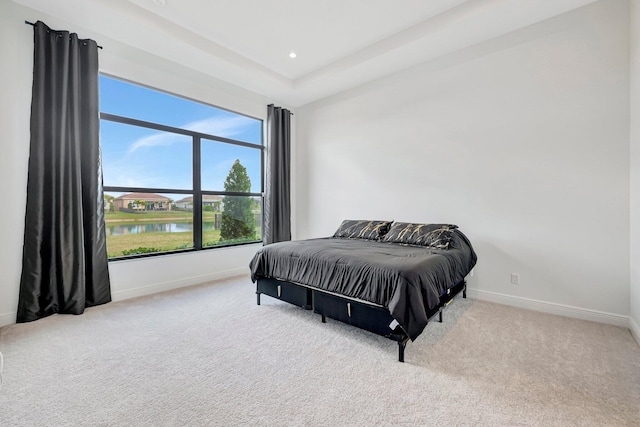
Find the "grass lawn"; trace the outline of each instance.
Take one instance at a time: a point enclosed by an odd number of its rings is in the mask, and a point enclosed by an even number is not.
[[[120,235],[107,237],[107,242],[108,256],[111,257],[123,256],[123,251],[139,248],[155,248],[161,251],[167,251],[179,249],[193,248],[193,232],[175,232],[171,233],[161,232],[157,233],[147,233]],[[203,238],[203,242],[217,242],[220,238],[220,230],[212,230],[204,233]]]
[[[141,248],[154,248],[159,250],[159,252],[180,249],[193,248],[193,232],[175,232],[171,233],[161,232],[156,233],[147,233],[107,236],[107,249],[109,258],[123,256],[123,251]],[[203,243],[206,247],[215,246],[220,241],[220,230],[208,230],[203,233]],[[259,236],[260,230],[257,231]]]

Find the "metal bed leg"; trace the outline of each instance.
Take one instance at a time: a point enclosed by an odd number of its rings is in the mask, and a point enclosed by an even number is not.
[[[465,298],[467,298],[466,290],[467,292],[466,283],[465,286],[463,288],[463,298],[467,299]]]
[[[404,352],[406,345],[407,341],[406,339],[404,340],[398,341],[399,358],[398,356],[399,363],[400,362],[404,362]]]
[[[324,313],[322,313],[321,315],[322,321],[322,323],[326,323],[326,317]]]
[[[261,293],[256,291],[257,301],[257,305],[260,305],[260,297]]]
[[[439,322],[442,323],[443,321],[443,310],[441,307],[439,310]]]

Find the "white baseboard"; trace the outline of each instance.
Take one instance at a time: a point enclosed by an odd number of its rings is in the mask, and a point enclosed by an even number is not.
[[[469,297],[491,302],[557,315],[574,318],[619,326],[629,328],[631,319],[627,316],[587,309],[571,306],[532,299],[508,295],[487,291],[467,288],[467,292]]]
[[[0,327],[1,327],[16,323],[17,313],[18,312],[14,313],[10,313],[0,314]]]
[[[242,275],[249,275],[246,267],[203,275],[190,277],[166,282],[143,286],[136,288],[120,291],[112,292],[112,301],[119,301],[152,294],[195,285]]]
[[[507,295],[493,292],[467,288],[468,297],[477,299],[541,312],[629,328],[635,340],[640,346],[640,327],[631,317],[604,312],[526,298]],[[183,279],[160,283],[112,293],[112,301],[119,301],[199,284],[248,274],[246,268],[241,268],[210,274],[190,277]],[[0,327],[16,323],[16,313],[0,314]]]
[[[630,330],[632,335],[640,347],[640,326],[635,322],[633,318],[630,317],[629,320]]]

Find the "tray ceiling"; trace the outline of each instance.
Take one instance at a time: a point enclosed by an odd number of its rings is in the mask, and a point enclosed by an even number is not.
[[[74,30],[84,27],[105,38],[97,40],[108,49],[108,39],[114,40],[210,75],[294,107],[302,105],[502,35],[596,1],[589,0],[405,0],[396,3],[385,0],[58,0],[12,0],[18,3],[70,23]],[[294,60],[289,57],[290,51],[298,54]]]

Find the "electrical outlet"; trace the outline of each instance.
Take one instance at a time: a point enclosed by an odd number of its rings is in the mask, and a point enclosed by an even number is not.
[[[518,273],[511,273],[511,284],[515,284],[515,285],[519,284],[519,281],[520,277]]]

